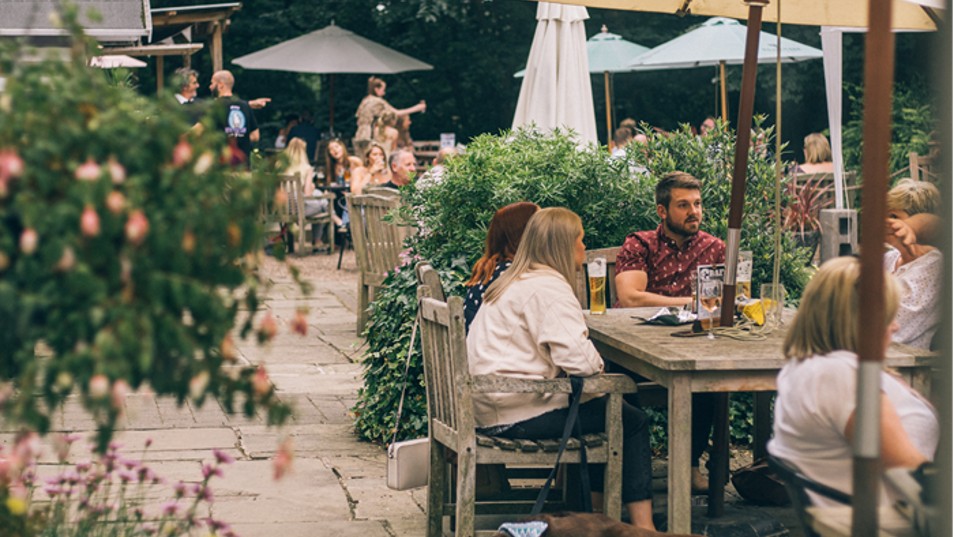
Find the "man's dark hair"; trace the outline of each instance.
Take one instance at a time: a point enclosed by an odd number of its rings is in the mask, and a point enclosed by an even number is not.
[[[614,132],[613,139],[614,143],[618,146],[624,145],[633,139],[633,132],[630,128],[626,127],[620,127]]]
[[[701,190],[701,184],[699,180],[686,172],[675,171],[667,174],[660,180],[656,187],[655,194],[656,204],[664,206],[668,209],[671,199],[671,190],[675,188],[694,190]]]

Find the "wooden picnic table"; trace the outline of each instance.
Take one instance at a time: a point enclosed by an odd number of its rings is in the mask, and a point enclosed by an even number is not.
[[[741,341],[724,336],[708,339],[706,335],[684,338],[671,335],[689,329],[688,325],[675,327],[643,324],[632,317],[651,318],[660,308],[610,308],[602,315],[585,314],[590,338],[605,359],[661,385],[668,389],[668,532],[690,533],[691,515],[690,465],[692,408],[691,397],[693,393],[710,392],[726,394],[730,392],[756,392],[757,425],[756,446],[764,442],[770,429],[769,399],[776,386],[776,376],[785,363],[782,348],[785,328],[776,330],[760,341]],[[892,345],[886,354],[886,364],[896,369],[917,389],[928,385],[934,353],[902,345]],[[712,455],[715,468],[727,466],[728,450],[726,433],[727,416],[717,416]],[[709,516],[720,516],[725,482],[724,472],[713,471],[710,477]],[[789,326],[795,311],[786,311],[784,316]],[[718,429],[722,426],[721,442]]]

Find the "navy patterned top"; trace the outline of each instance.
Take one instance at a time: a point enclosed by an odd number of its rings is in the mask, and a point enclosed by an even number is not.
[[[484,292],[501,274],[511,266],[512,261],[506,260],[498,263],[489,281],[485,284],[479,284],[469,287],[464,303],[465,327],[468,332],[470,326],[482,304]]]

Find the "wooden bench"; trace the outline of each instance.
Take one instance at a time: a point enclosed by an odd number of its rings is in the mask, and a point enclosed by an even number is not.
[[[278,188],[287,196],[284,204],[275,204],[275,196],[268,196],[263,207],[263,219],[266,226],[277,223],[286,226],[297,226],[296,255],[305,255],[310,253],[310,247],[306,253],[306,224],[326,224],[329,244],[333,243],[333,231],[332,220],[330,212],[334,198],[334,194],[325,194],[314,197],[327,199],[329,204],[329,211],[308,217],[305,216],[303,180],[299,174],[280,175]]]
[[[359,270],[357,334],[362,334],[368,319],[368,306],[374,295],[374,290],[382,286],[387,274],[398,265],[400,252],[404,249],[404,239],[413,232],[413,228],[393,224],[384,220],[384,216],[400,205],[400,198],[393,196],[369,195],[347,195],[346,198],[351,221],[350,225],[351,235],[355,250],[356,262]]]
[[[498,503],[479,506],[476,501],[475,473],[477,464],[554,465],[559,439],[534,441],[518,439],[514,440],[477,434],[472,399],[474,393],[570,393],[570,379],[528,379],[491,375],[472,376],[468,369],[462,297],[451,297],[445,302],[436,298],[427,284],[418,287],[419,317],[427,397],[430,450],[430,469],[427,503],[428,537],[441,537],[444,515],[454,516],[457,536],[494,535],[497,531],[475,532],[476,513],[488,513],[494,508],[517,516],[529,514],[534,499],[519,503]],[[636,388],[631,379],[621,375],[598,375],[585,379],[584,393],[609,393],[606,418],[607,430],[605,434],[584,436],[588,459],[591,463],[606,463],[603,513],[619,521],[621,512],[622,394],[635,392]],[[579,462],[579,440],[570,441],[562,460],[567,463]],[[456,475],[451,479],[448,457],[456,457]],[[555,508],[565,508],[565,499],[557,498]],[[456,481],[455,491],[450,485]]]

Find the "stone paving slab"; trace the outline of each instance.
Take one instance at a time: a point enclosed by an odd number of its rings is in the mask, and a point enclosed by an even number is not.
[[[390,537],[410,535],[424,535],[423,531],[414,531],[410,533],[390,531],[387,529],[388,523],[380,521],[353,521],[322,521],[318,523],[281,522],[267,523],[240,523],[231,525],[234,530],[243,537],[317,537],[321,536],[336,537]]]

